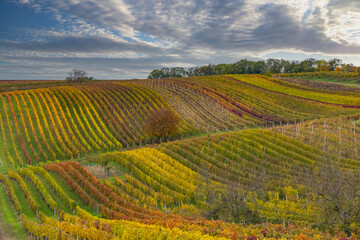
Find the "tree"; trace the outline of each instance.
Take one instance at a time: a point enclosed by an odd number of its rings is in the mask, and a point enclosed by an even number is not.
[[[241,221],[245,221],[248,223],[259,223],[260,219],[257,211],[250,208],[248,202],[251,202],[252,204],[256,204],[256,201],[249,191],[244,190],[240,185],[238,186],[234,184],[228,184],[225,190],[219,187],[213,189],[209,189],[213,196],[210,197],[208,193],[207,198],[210,204],[210,209],[204,213],[207,219],[216,219],[226,220],[228,219],[233,222],[238,223]]]
[[[341,66],[342,62],[342,60],[335,58],[328,61],[330,71],[335,71],[337,67]]]
[[[195,72],[194,72],[196,68],[197,67],[193,67],[189,68],[186,72],[186,75],[190,77],[195,76]]]
[[[212,75],[213,73],[213,65],[209,64],[210,65],[199,67],[201,68],[197,68],[196,75],[199,76],[208,75]]]
[[[180,117],[178,116],[172,111],[168,109],[161,109],[159,110],[150,112],[150,115],[145,122],[143,128],[145,133],[149,135],[149,136],[160,137],[170,137],[177,133],[178,133],[179,130],[178,125],[180,121]]]
[[[230,182],[226,185],[214,182],[210,180],[210,174],[204,184],[199,185],[196,191],[198,194],[198,204],[203,206],[203,216],[208,219],[211,219],[227,221],[238,223],[242,221],[249,223],[257,223],[261,221],[257,209],[257,203],[256,199],[259,197],[258,193],[262,194],[265,191],[262,180],[261,180],[255,184],[256,180],[248,186],[246,186],[240,183]]]
[[[186,70],[185,72],[184,68],[180,67],[173,67],[175,68],[171,68],[170,71],[170,77],[173,78],[178,78],[185,77],[186,75]]]
[[[264,198],[268,190],[269,178],[265,171],[258,175],[245,184],[238,176],[222,176],[232,180],[225,183],[220,183],[212,180],[215,175],[211,170],[212,164],[208,165],[204,165],[200,171],[203,178],[203,184],[200,184],[196,190],[198,199],[197,203],[203,206],[203,214],[205,218],[210,219],[223,220],[238,223],[242,221],[249,223],[257,223],[261,221],[257,208],[257,199]]]
[[[327,72],[330,70],[330,67],[328,62],[324,60],[320,60],[318,61],[317,62],[317,66],[318,70],[322,72],[322,71]]]
[[[148,75],[148,79],[159,79],[164,78],[163,75],[162,71],[157,69],[155,69]]]
[[[313,58],[309,58],[302,61],[303,69],[304,72],[314,72],[317,62],[317,60]]]
[[[230,73],[235,74],[246,74],[250,73],[250,62],[245,59],[241,59],[241,60],[233,64],[232,64]]]
[[[267,67],[265,61],[259,61],[255,63],[256,67],[255,65],[256,69],[256,73],[265,74],[266,72]]]
[[[360,221],[360,175],[358,171],[352,170],[343,170],[339,163],[335,163],[330,161],[315,170],[309,173],[307,180],[305,181],[305,185],[310,186],[310,191],[316,194],[315,199],[316,203],[319,208],[319,219],[316,221],[320,228],[332,230],[331,229],[338,227],[343,230],[346,234],[350,236],[352,231],[351,224]]]
[[[72,71],[67,74],[68,75],[66,79],[66,81],[73,82],[79,82],[79,83],[83,82],[87,80],[93,80],[93,78],[92,77],[88,77],[88,75],[86,71],[79,69],[73,69]]]
[[[276,59],[269,58],[266,62],[268,69],[269,72],[272,73],[280,73],[282,69],[282,68],[280,60]]]
[[[309,58],[302,61],[289,61],[282,59],[271,59],[257,61],[251,61],[246,59],[242,59],[233,64],[224,64],[212,65],[212,64],[196,67],[191,67],[186,71],[181,67],[155,69],[149,74],[148,79],[174,78],[190,76],[188,77],[197,76],[227,74],[265,74],[266,72],[273,73],[297,73],[301,72],[328,71],[334,71],[338,66],[342,66],[343,71],[353,72],[356,71],[360,74],[360,70],[353,65],[341,65],[341,60],[336,58],[328,61],[322,60],[317,60],[313,58]]]
[[[151,74],[148,75],[148,79],[157,79],[172,78],[176,78],[185,77],[187,73],[182,67],[175,67],[173,68],[168,68],[156,69],[149,73]]]
[[[282,59],[281,60],[280,64],[281,66],[281,73],[291,73],[292,67],[291,68],[291,63],[289,61]]]
[[[355,72],[356,68],[353,64],[342,64],[341,67],[344,72]]]

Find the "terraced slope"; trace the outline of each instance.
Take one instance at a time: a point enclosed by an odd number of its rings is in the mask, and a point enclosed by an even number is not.
[[[266,174],[271,181],[271,186],[280,186],[285,187],[290,186],[297,187],[293,180],[296,177],[302,178],[303,174],[316,167],[326,164],[321,150],[276,132],[276,129],[271,130],[258,130],[254,129],[225,134],[216,135],[209,137],[204,137],[162,144],[156,149],[149,149],[145,148],[124,152],[109,153],[94,157],[90,160],[105,165],[111,162],[116,162],[117,166],[127,170],[125,179],[115,178],[116,185],[122,189],[121,191],[129,201],[138,201],[151,206],[156,206],[160,203],[169,206],[177,206],[181,203],[199,204],[194,195],[205,182],[211,180],[221,185],[242,184],[246,186],[258,180],[261,175]],[[311,221],[314,214],[314,209],[308,209],[308,215],[304,213],[304,209],[299,206],[305,203],[298,199],[294,204],[299,204],[298,211],[290,207],[286,216],[286,208],[281,209],[278,218],[272,213],[269,219],[270,212],[274,212],[267,202],[262,202],[260,208],[263,213],[264,220],[280,221],[285,218],[294,221]],[[360,169],[360,161],[343,157],[341,165],[344,169]],[[335,161],[337,156],[332,155]],[[289,200],[288,204],[293,204]]]
[[[258,198],[256,207],[263,221],[278,223],[285,220],[297,224],[311,223],[317,211],[315,206],[309,204],[301,191],[293,181],[294,174],[302,177],[302,171],[324,164],[321,150],[276,132],[276,129],[268,130],[253,129],[185,140],[162,144],[155,148],[144,148],[121,152],[105,153],[91,157],[88,161],[106,166],[112,164],[126,174],[101,181],[95,177],[83,166],[76,162],[62,162],[46,164],[41,167],[31,167],[21,168],[16,171],[9,170],[7,175],[0,175],[3,181],[15,208],[22,216],[23,225],[29,232],[37,236],[45,236],[72,235],[84,238],[88,232],[93,232],[93,239],[103,239],[128,236],[134,234],[139,237],[149,230],[154,237],[165,231],[167,237],[180,237],[186,239],[212,239],[206,233],[216,236],[230,237],[234,235],[240,237],[250,236],[243,232],[250,227],[187,217],[175,215],[181,209],[186,212],[192,206],[200,207],[205,202],[199,197],[202,193],[202,188],[209,180],[221,187],[232,183],[248,185],[257,180],[264,172],[272,179],[270,186],[273,190],[268,192],[268,200]],[[360,162],[344,158],[342,164],[343,169],[359,169]],[[254,232],[261,236],[262,228],[258,226]],[[315,235],[319,233],[306,229],[308,235]],[[283,200],[279,199],[280,190],[285,195]],[[160,226],[183,229],[181,230],[171,230]],[[58,215],[61,221],[54,217]],[[267,225],[275,228],[276,225]]]
[[[252,119],[247,119],[235,111],[230,111],[223,102],[220,102],[216,99],[186,82],[181,79],[168,79],[166,80],[145,80],[137,81],[138,84],[153,90],[160,94],[179,115],[191,125],[204,132],[213,132],[219,130],[234,129],[240,127],[244,127],[244,125],[253,125]]]
[[[154,237],[160,236],[172,238],[189,239],[215,239],[200,233],[201,227],[197,228],[198,223],[192,222],[188,219],[173,215],[167,215],[159,211],[144,208],[125,200],[103,184],[77,163],[73,162],[53,164],[37,167],[21,168],[16,172],[9,170],[8,175],[0,175],[0,180],[7,190],[15,210],[21,215],[22,224],[27,231],[34,236],[55,239],[62,237],[61,239],[74,239],[78,238],[97,239],[113,239],[119,237],[127,238],[132,235],[140,237],[149,234]],[[184,227],[195,225],[191,232],[165,228],[160,226],[169,226],[172,221],[173,226]],[[59,217],[61,221],[53,218],[55,216]],[[156,222],[159,226],[151,225]],[[56,177],[51,173],[56,172]],[[98,218],[99,213],[103,218]],[[44,168],[50,171],[45,171]]]
[[[240,118],[239,122],[234,126],[249,126],[259,124],[263,125],[268,124],[291,121],[291,122],[303,120],[312,119],[319,117],[335,116],[343,114],[355,113],[358,111],[350,108],[358,105],[360,95],[340,92],[333,92],[318,93],[318,89],[299,89],[294,87],[295,85],[287,86],[288,83],[273,79],[255,75],[229,75],[227,76],[210,76],[160,80],[145,80],[137,81],[137,83],[150,88],[156,91],[167,100],[172,107],[176,110],[176,103],[181,99],[189,100],[189,97],[182,97],[184,93],[190,94],[194,100],[190,103],[195,106],[188,108],[201,109],[201,106],[194,107],[202,104],[204,97],[207,102],[215,101],[225,110],[229,111]],[[186,116],[185,111],[182,115],[178,109],[180,116]],[[187,104],[181,102],[180,107]],[[217,105],[213,102],[212,107]],[[225,119],[232,119],[230,116]],[[212,113],[217,112],[212,109]]]
[[[143,133],[142,126],[151,110],[163,108],[170,108],[164,100],[151,90],[137,86],[128,87],[120,84],[104,84],[76,87],[60,87],[3,93],[0,97],[1,105],[1,117],[0,126],[2,130],[1,142],[4,147],[3,161],[4,169],[11,167],[23,166],[24,163],[33,164],[50,160],[76,158],[84,155],[88,152],[107,151],[141,144],[147,139]],[[192,131],[191,127],[184,123],[179,126],[183,132]]]
[[[347,94],[339,92],[317,92],[281,84],[276,80],[257,76],[235,75],[233,76],[213,76],[163,80],[145,80],[139,81],[94,83],[75,86],[53,87],[30,90],[3,92],[0,97],[1,128],[2,132],[1,141],[4,148],[2,155],[2,171],[6,172],[7,168],[39,163],[57,159],[68,159],[81,157],[90,152],[109,151],[143,145],[152,141],[143,132],[143,125],[150,111],[162,108],[173,109],[182,119],[178,137],[210,132],[234,130],[248,127],[273,125],[288,121],[292,122],[326,116],[355,113],[359,98],[358,94]]]
[[[2,209],[14,210],[14,214],[4,212],[15,229],[23,227],[30,236],[41,239],[139,239],[147,237],[165,239],[281,239],[314,239],[338,239],[346,236],[340,231],[333,235],[310,228],[318,214],[318,206],[313,204],[305,187],[296,180],[309,176],[312,169],[327,166],[328,161],[337,162],[344,171],[360,169],[359,152],[359,94],[317,89],[291,84],[267,77],[246,75],[230,75],[156,80],[108,81],[72,86],[64,86],[4,92],[0,95],[0,191]],[[229,189],[248,193],[240,201],[257,214],[259,225],[238,224],[247,221],[242,217],[228,218],[228,222],[209,220],[201,217],[209,208],[214,195],[228,194]],[[165,143],[153,145],[151,137],[144,135],[143,125],[150,111],[166,108],[176,112],[181,118],[180,133]],[[92,174],[94,168],[109,175],[109,168],[118,174],[101,180]],[[261,193],[254,188],[254,184],[263,184]]]
[[[284,125],[276,127],[275,131],[297,139],[298,140],[316,147],[324,154],[329,155],[334,155],[341,161],[345,158],[350,158],[360,160],[360,141],[359,137],[360,129],[360,115],[353,115],[351,116],[346,116],[331,118],[312,120],[313,121],[300,122],[296,124]]]
[[[255,79],[244,76],[238,75],[234,75],[233,77],[238,80],[270,91],[274,91],[280,93],[288,95],[315,101],[319,102],[339,105],[346,108],[351,107],[358,108],[360,101],[360,94],[356,93],[348,93],[333,91],[329,91],[325,93],[315,89],[307,88],[303,88],[293,84],[285,84],[281,81],[271,78],[262,76],[258,76],[255,81]]]

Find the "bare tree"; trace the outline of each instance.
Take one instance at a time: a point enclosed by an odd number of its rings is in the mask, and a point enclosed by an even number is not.
[[[245,185],[239,181],[230,182],[226,185],[211,181],[210,174],[203,175],[206,177],[205,181],[205,185],[199,187],[198,192],[200,197],[204,198],[207,203],[207,208],[204,212],[204,216],[208,219],[214,219],[229,220],[236,223],[243,221],[249,223],[257,223],[261,221],[258,212],[256,208],[257,204],[256,198],[266,192],[266,188],[265,186],[268,179],[265,172],[257,176],[256,180],[250,182]],[[256,207],[254,208],[249,206],[251,205]]]
[[[350,236],[352,231],[351,226],[352,223],[360,221],[360,177],[359,170],[345,170],[336,162],[332,162],[329,160],[327,164],[321,166],[308,174],[308,178],[305,180],[305,184],[310,187],[310,191],[316,194],[315,199],[316,203],[320,210],[317,223],[320,228],[332,230],[336,227],[338,227],[343,230],[346,234]]]
[[[87,80],[91,80],[93,78],[89,78],[87,72],[83,70],[79,69],[74,69],[68,73],[67,76],[66,80],[72,82],[79,82],[79,83],[83,82]]]
[[[228,218],[232,221],[236,223],[243,221],[250,223],[256,223],[260,221],[257,210],[249,208],[248,202],[256,203],[256,202],[250,192],[245,190],[240,186],[234,184],[230,184],[232,185],[227,185],[225,189],[218,189],[213,197],[209,210],[205,212],[205,217],[209,219],[221,219],[225,220]]]

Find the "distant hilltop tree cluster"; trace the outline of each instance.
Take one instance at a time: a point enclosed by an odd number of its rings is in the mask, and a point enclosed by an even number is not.
[[[282,59],[269,59],[265,61],[250,61],[246,59],[243,59],[235,63],[229,64],[223,64],[213,65],[211,64],[199,67],[193,67],[186,70],[181,67],[155,69],[148,75],[148,79],[152,79],[173,78],[210,75],[233,74],[269,74],[290,73],[313,72],[325,72],[329,71],[350,72],[360,72],[360,67],[357,67],[352,64],[343,64],[341,59],[332,59],[328,61],[311,58],[301,61],[290,61]]]
[[[188,75],[188,73],[184,68],[180,67],[175,67],[173,68],[163,68],[159,70],[157,69],[154,70],[149,74],[148,79],[153,79],[170,78],[175,78],[184,77]]]
[[[79,69],[73,69],[72,71],[68,72],[67,76],[65,80],[69,82],[81,83],[87,81],[96,80],[92,77],[89,77],[86,71]]]

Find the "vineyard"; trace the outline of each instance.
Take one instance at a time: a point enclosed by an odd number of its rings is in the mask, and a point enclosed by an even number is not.
[[[301,77],[306,76],[324,78],[330,77],[335,78],[355,78],[359,77],[359,73],[357,72],[349,72],[333,71],[329,72],[326,71],[322,72],[311,72],[293,73],[288,73],[280,74],[281,77]]]
[[[360,82],[360,76],[358,72],[340,72],[335,71],[331,72],[319,72],[299,73],[277,74],[277,75],[281,80],[285,81],[299,85],[309,86],[313,88],[323,89],[352,92],[360,92],[359,84]]]
[[[223,75],[165,79],[84,82],[80,84],[57,81],[6,81],[0,85],[0,133],[0,218],[13,232],[17,239],[360,239],[360,215],[346,226],[339,224],[332,227],[318,227],[323,209],[318,203],[329,196],[318,196],[321,180],[325,179],[326,170],[334,166],[345,180],[360,171],[360,92],[321,88],[259,75]],[[155,137],[144,132],[144,124],[152,112],[167,108],[179,117],[178,132],[169,137]],[[351,200],[358,201],[358,190],[352,193]]]

